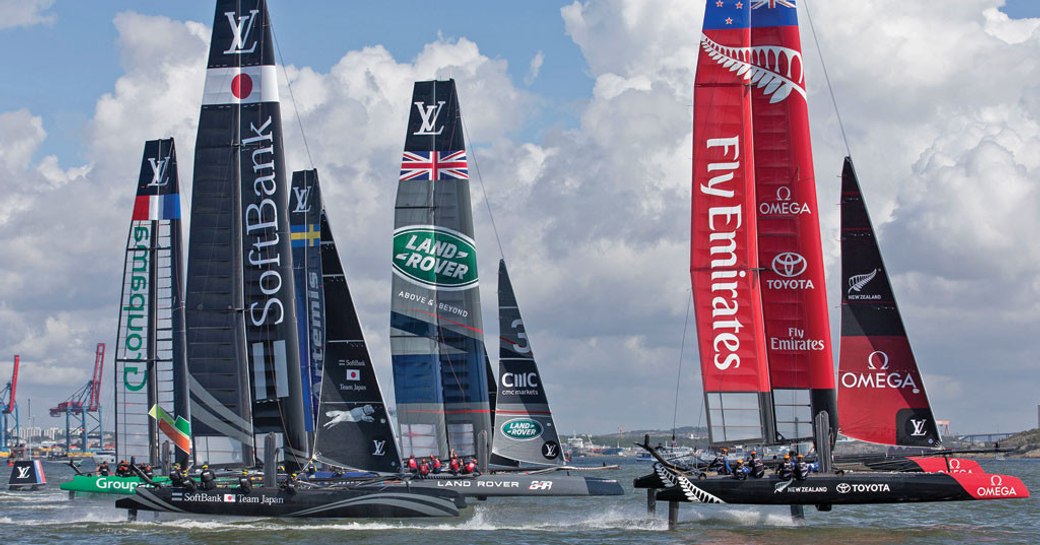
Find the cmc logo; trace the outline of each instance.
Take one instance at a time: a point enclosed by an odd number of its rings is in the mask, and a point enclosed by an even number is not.
[[[805,258],[799,254],[794,252],[783,252],[776,255],[772,261],[772,268],[775,273],[786,278],[792,278],[800,275],[807,269],[807,262]]]
[[[511,388],[536,388],[540,386],[537,373],[533,372],[528,372],[526,373],[503,373],[501,379],[503,386]]]

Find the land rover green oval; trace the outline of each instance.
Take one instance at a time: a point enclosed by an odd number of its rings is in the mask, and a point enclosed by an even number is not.
[[[398,229],[394,232],[393,246],[394,250],[393,263],[394,271],[408,280],[423,286],[438,289],[463,289],[475,285],[478,279],[477,274],[475,244],[470,237],[449,229],[433,226],[411,226]]]
[[[501,428],[503,434],[507,437],[517,440],[531,440],[540,437],[542,433],[542,426],[535,420],[528,418],[517,418],[506,421]]]

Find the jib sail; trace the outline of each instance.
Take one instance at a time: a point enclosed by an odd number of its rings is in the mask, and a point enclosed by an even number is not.
[[[839,386],[838,407],[842,434],[869,442],[893,445],[938,447],[941,441],[924,387],[923,381],[910,346],[851,159],[846,157],[842,175],[841,219],[842,285],[842,315],[838,381]]]

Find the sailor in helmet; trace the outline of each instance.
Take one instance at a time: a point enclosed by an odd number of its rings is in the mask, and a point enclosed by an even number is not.
[[[738,459],[736,463],[736,467],[732,470],[732,478],[740,480],[746,480],[748,473],[748,468],[744,464],[744,459]]]
[[[726,447],[722,447],[719,454],[708,464],[708,470],[715,469],[718,475],[732,475],[732,470],[728,458],[728,450]]]
[[[758,457],[756,451],[751,451],[747,465],[750,477],[755,478],[761,478],[765,476],[765,472],[766,470],[764,462]]]
[[[252,485],[248,470],[243,469],[242,474],[239,479],[239,485],[242,493],[247,494],[251,493]]]
[[[213,490],[216,488],[215,473],[211,470],[207,464],[203,464],[199,477],[204,490]]]
[[[794,466],[791,460],[790,452],[784,455],[783,460],[776,469],[777,474],[781,480],[787,480],[793,477]]]
[[[800,452],[797,456],[797,461],[794,465],[794,475],[796,479],[800,480],[804,480],[809,476],[810,471],[808,463],[804,461],[804,457]]]

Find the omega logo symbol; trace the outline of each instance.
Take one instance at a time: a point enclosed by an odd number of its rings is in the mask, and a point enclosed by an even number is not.
[[[887,370],[889,366],[889,356],[884,351],[874,351],[868,355],[868,365],[869,369],[876,369]]]

